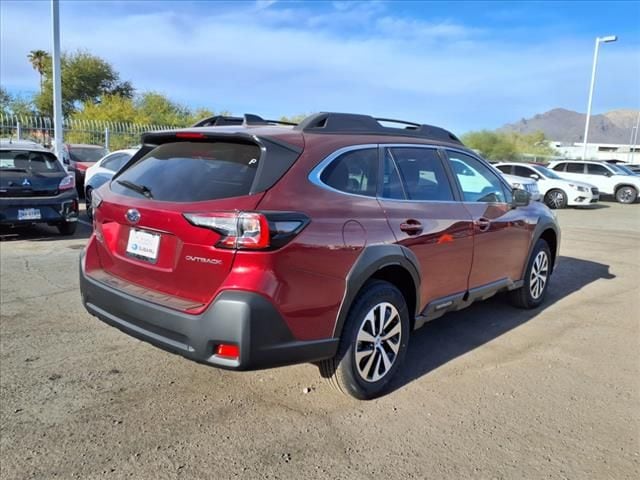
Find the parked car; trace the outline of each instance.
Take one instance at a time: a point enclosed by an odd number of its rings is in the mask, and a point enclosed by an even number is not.
[[[598,161],[563,160],[550,162],[550,168],[566,179],[586,182],[597,187],[601,195],[613,195],[619,203],[628,204],[634,203],[638,197],[638,193],[640,190],[640,177],[629,174],[616,165]]]
[[[640,175],[640,164],[624,163],[626,164],[622,165],[632,172],[637,175]]]
[[[138,150],[138,148],[126,149],[116,151],[108,154],[88,168],[85,172],[84,185],[84,194],[87,216],[92,220],[91,199],[92,192],[110,180],[116,172],[126,164]]]
[[[2,141],[0,145],[0,224],[9,227],[44,223],[56,226],[62,235],[72,235],[76,229],[78,214],[78,197],[75,189],[74,176],[65,171],[64,167],[52,153],[36,143],[15,141],[6,142]]]
[[[85,171],[108,153],[104,146],[84,144],[65,144],[63,152],[63,161],[69,171],[74,173],[77,190],[79,195],[83,195],[83,191]]]
[[[522,190],[512,189],[496,170],[443,128],[397,121],[398,129],[367,115],[323,113],[310,116],[295,127],[278,126],[247,116],[241,126],[201,127],[144,134],[140,152],[107,184],[93,193],[94,231],[81,257],[80,281],[83,303],[90,314],[134,337],[207,365],[236,370],[249,370],[305,362],[319,363],[321,374],[342,391],[364,400],[383,393],[404,359],[411,331],[442,315],[506,290],[516,306],[532,309],[542,305],[558,253],[561,232],[551,211]]]
[[[536,181],[545,204],[550,208],[555,209],[564,208],[568,206],[578,206],[587,205],[598,202],[599,198],[599,192],[596,187],[587,183],[581,182],[575,180],[571,181],[563,179],[552,170],[540,165],[519,163],[515,162],[502,162],[494,166],[504,173],[532,179]]]
[[[500,172],[505,179],[510,185],[513,188],[521,189],[527,191],[530,195],[532,201],[541,201],[542,197],[538,185],[536,181],[530,178],[526,178],[518,176],[507,174]]]

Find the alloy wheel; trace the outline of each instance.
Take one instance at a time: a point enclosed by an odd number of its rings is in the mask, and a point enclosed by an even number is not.
[[[401,342],[402,331],[401,326],[401,319],[398,311],[395,306],[387,302],[376,304],[367,314],[360,327],[356,338],[355,361],[358,373],[362,379],[368,382],[375,382],[381,379],[389,372],[397,357]]]
[[[616,195],[619,202],[624,203],[631,203],[633,200],[635,196],[635,191],[630,187],[623,187],[618,190],[618,191]]]
[[[563,205],[565,200],[564,193],[560,191],[552,191],[549,196],[550,200],[551,205],[552,204],[553,208],[561,208]]]
[[[534,299],[538,299],[544,291],[548,278],[548,273],[549,261],[547,253],[544,251],[540,251],[536,256],[533,263],[530,276],[530,293]]]

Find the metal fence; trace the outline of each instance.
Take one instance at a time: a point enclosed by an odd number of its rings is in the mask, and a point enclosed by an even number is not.
[[[133,146],[139,144],[142,133],[150,131],[165,130],[175,128],[175,126],[103,121],[64,118],[63,123],[64,143],[77,143],[103,145],[110,151]],[[0,138],[4,139],[11,138],[15,140],[32,140],[48,147],[53,146],[53,122],[49,117],[35,116],[25,116],[0,114]]]

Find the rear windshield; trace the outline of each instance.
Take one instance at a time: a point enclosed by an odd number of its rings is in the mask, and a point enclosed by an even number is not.
[[[257,145],[249,144],[218,142],[214,143],[190,142],[176,142],[161,145],[152,150],[117,177],[110,187],[116,193],[132,196],[142,196],[141,188],[147,192],[147,196],[155,200],[177,202],[194,202],[241,196],[249,194],[256,172],[261,151]]]
[[[69,147],[69,155],[72,160],[78,162],[88,162],[92,163],[96,162],[106,155],[107,153],[106,149],[102,148],[88,147]]]
[[[58,173],[64,171],[61,165],[53,154],[46,152],[33,152],[21,150],[0,150],[0,171],[13,171],[37,173]]]

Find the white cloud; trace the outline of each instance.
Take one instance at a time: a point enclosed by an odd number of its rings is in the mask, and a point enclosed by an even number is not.
[[[586,92],[591,58],[591,42],[583,43],[558,37],[541,44],[513,44],[477,29],[446,20],[430,22],[391,16],[381,4],[338,4],[321,11],[311,11],[295,4],[277,4],[262,8],[257,3],[217,12],[215,8],[164,10],[154,7],[116,16],[96,14],[78,2],[68,2],[62,8],[62,44],[68,50],[84,48],[107,59],[138,88],[162,91],[180,102],[237,112],[252,111],[270,116],[320,110],[357,111],[442,124],[456,130],[495,126],[556,106],[581,109]],[[48,8],[36,5],[42,12],[3,2],[1,16],[0,83],[14,89],[37,88],[37,76],[25,59],[29,50],[49,47]],[[639,48],[621,44],[602,53],[596,106],[634,107],[640,104],[640,95],[635,85],[640,75]]]

